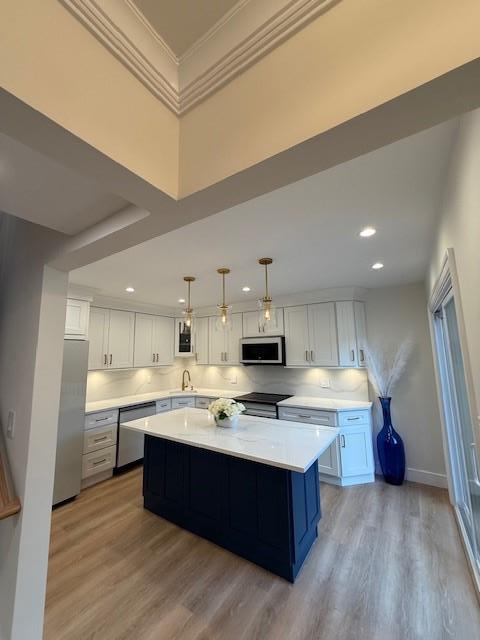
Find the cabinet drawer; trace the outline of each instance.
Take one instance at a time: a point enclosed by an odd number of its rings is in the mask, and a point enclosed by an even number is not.
[[[115,445],[117,441],[117,424],[114,425],[104,426],[88,430],[84,432],[84,444],[83,453],[85,454]]]
[[[88,478],[101,472],[109,470],[114,468],[116,460],[116,446],[112,446],[101,450],[89,453],[83,455],[82,464],[82,479]]]
[[[86,430],[94,428],[111,424],[118,424],[118,409],[103,411],[101,412],[89,414],[85,416],[85,428]]]
[[[362,425],[369,424],[370,420],[370,411],[350,411],[339,413],[339,427],[348,426]]]
[[[215,398],[207,397],[196,397],[195,400],[195,407],[197,408],[208,409],[208,407],[214,399]]]
[[[170,398],[165,399],[156,401],[156,412],[157,414],[171,410],[172,406],[172,403]]]
[[[193,397],[179,397],[177,398],[173,398],[172,401],[172,409],[175,409],[187,407],[195,407],[195,398]]]
[[[337,423],[336,418],[336,413],[317,410],[279,407],[279,419],[328,426],[335,427]]]

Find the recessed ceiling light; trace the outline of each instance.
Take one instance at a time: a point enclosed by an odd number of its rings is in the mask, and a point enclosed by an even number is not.
[[[185,299],[184,298],[180,298],[179,300],[178,298],[178,302],[182,304],[185,303]]]
[[[251,288],[247,286],[243,286],[245,287],[242,287],[242,291],[244,292],[248,292],[252,289]]]
[[[379,262],[377,262],[373,264],[371,268],[375,270],[378,270],[383,268],[384,267],[383,263]]]
[[[135,291],[135,289],[133,287],[129,286],[125,288],[125,291],[131,293]]]
[[[366,227],[358,234],[362,237],[368,237],[372,236],[376,233],[376,229],[372,227]]]

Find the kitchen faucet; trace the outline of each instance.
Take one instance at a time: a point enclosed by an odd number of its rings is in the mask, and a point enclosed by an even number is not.
[[[182,374],[182,391],[186,391],[185,390],[189,385],[191,390],[193,390],[193,386],[191,383],[191,379],[190,372],[186,369],[185,369]],[[185,381],[185,374],[189,375],[188,376],[188,385]]]

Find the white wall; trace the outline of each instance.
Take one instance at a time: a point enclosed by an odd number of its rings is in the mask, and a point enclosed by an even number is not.
[[[366,372],[359,370],[292,369],[278,367],[257,366],[245,367],[223,367],[195,365],[192,359],[177,359],[173,366],[160,368],[112,371],[97,371],[88,373],[87,394],[87,401],[94,401],[127,395],[181,387],[181,373],[185,367],[190,370],[194,386],[199,388],[230,389],[241,391],[252,391],[276,393],[285,393],[357,400],[368,400],[368,390]],[[329,380],[330,388],[321,388],[321,382]],[[233,378],[237,383],[232,383]]]
[[[446,487],[446,481],[441,429],[433,366],[433,357],[429,333],[425,287],[423,283],[402,286],[380,288],[369,290],[366,301],[368,342],[374,347],[391,352],[392,346],[397,346],[406,338],[411,338],[414,344],[414,349],[405,374],[393,392],[392,409],[393,424],[405,442],[407,469],[407,479]],[[381,415],[376,404],[375,419],[375,436],[382,426]]]
[[[67,275],[43,266],[47,257],[63,239],[61,235],[10,216],[4,215],[0,229],[3,250],[0,319],[0,421],[5,426],[9,409],[16,412],[15,438],[6,442],[15,486],[23,507],[20,514],[0,522],[0,640],[37,640],[42,637],[45,584],[47,571],[51,503],[62,362],[65,303]]]
[[[440,272],[447,248],[454,248],[459,282],[460,300],[456,301],[457,308],[462,307],[467,346],[474,389],[476,405],[473,409],[477,416],[480,405],[480,297],[479,293],[480,273],[479,245],[480,241],[480,109],[461,116],[457,138],[455,142],[440,215],[437,235],[431,258],[428,285],[430,294]]]

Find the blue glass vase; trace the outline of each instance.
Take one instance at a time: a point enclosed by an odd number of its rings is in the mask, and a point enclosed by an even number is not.
[[[403,441],[392,425],[390,407],[391,401],[391,397],[380,397],[379,399],[381,404],[384,422],[383,427],[377,436],[377,449],[382,472],[386,482],[393,485],[402,485],[405,475],[405,453]]]

